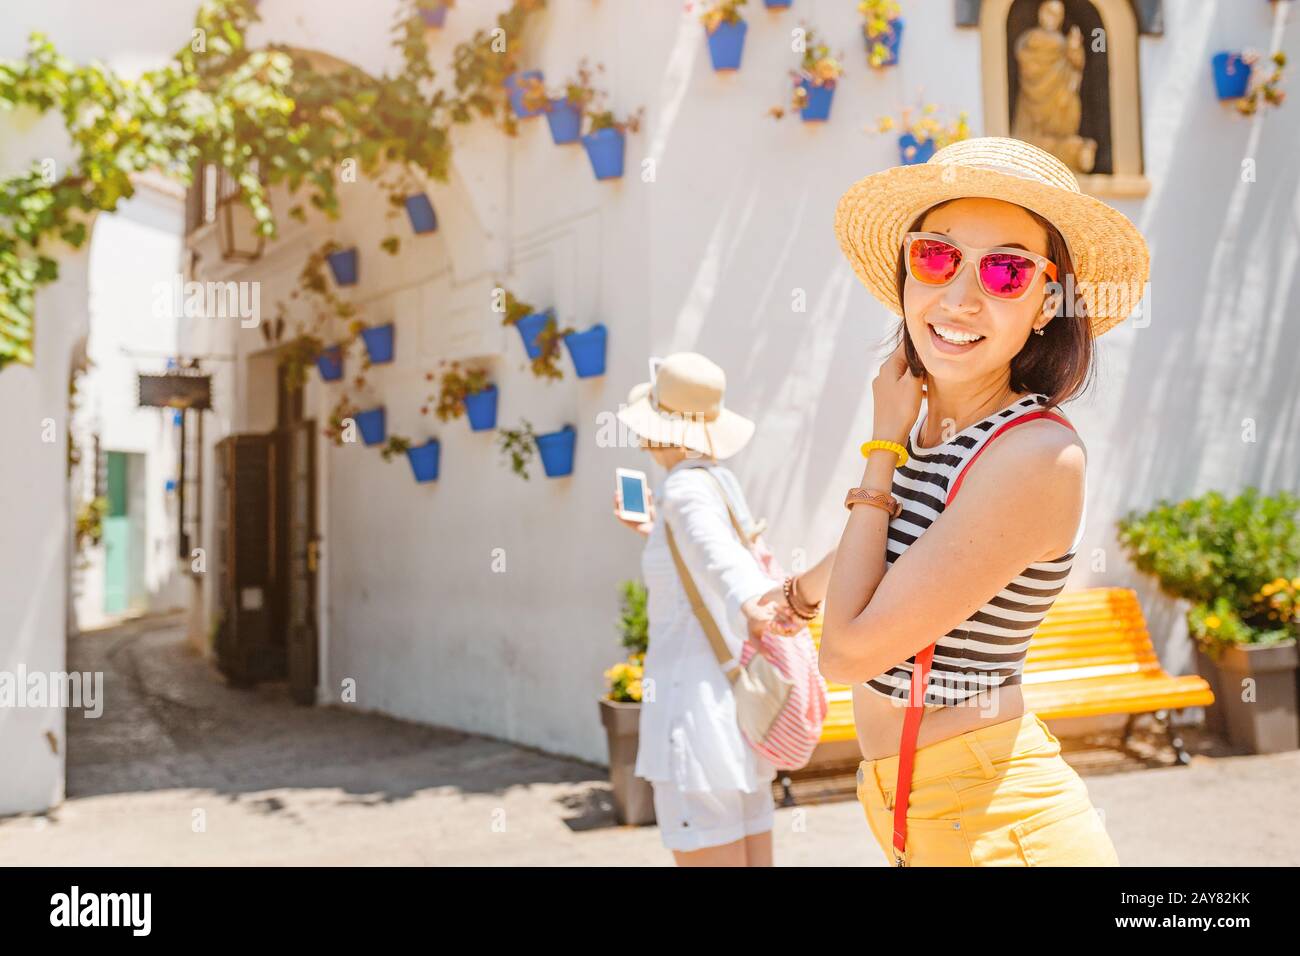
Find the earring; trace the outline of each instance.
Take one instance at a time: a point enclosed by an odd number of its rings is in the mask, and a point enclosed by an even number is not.
[[[1045,333],[1043,328],[1035,328],[1033,331],[1034,334],[1041,336],[1045,334]]]

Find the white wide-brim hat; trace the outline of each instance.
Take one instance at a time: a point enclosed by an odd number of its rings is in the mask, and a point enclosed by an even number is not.
[[[1076,291],[1085,301],[1093,337],[1098,336],[1126,319],[1142,298],[1149,273],[1149,252],[1143,236],[1126,216],[1100,200],[1082,193],[1071,169],[1050,153],[1018,139],[984,137],[957,141],[935,152],[926,163],[893,167],[868,176],[849,187],[837,203],[835,229],[841,247],[861,282],[896,315],[903,315],[897,292],[896,271],[904,236],[919,215],[938,203],[959,198],[986,198],[1002,200],[1033,211],[1051,223],[1065,240],[1074,268]]]
[[[618,412],[618,419],[631,430],[649,442],[661,445],[678,445],[720,460],[730,457],[747,445],[755,430],[754,422],[724,407],[725,374],[719,366],[698,353],[684,352],[671,354],[656,366],[652,381],[639,384],[629,392],[627,405]]]

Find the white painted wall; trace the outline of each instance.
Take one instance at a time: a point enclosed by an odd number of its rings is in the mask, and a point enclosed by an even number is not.
[[[6,524],[0,540],[0,671],[14,672],[20,664],[29,671],[58,672],[64,669],[71,544],[69,493],[66,472],[67,389],[72,353],[88,331],[88,250],[56,250],[61,266],[60,282],[39,292],[36,307],[36,359],[33,368],[11,366],[0,373],[0,445],[4,450],[4,467],[0,469],[0,500],[6,504]],[[53,0],[9,9],[0,21],[0,58],[21,57],[31,30],[45,31],[64,54],[82,61],[96,56],[129,74],[159,60],[184,42],[193,13],[183,4],[160,5],[149,0],[129,0],[109,6],[80,3],[75,0]],[[0,814],[47,808],[62,799],[66,746],[63,711],[52,708],[0,708]],[[58,118],[0,113],[0,175],[9,176],[36,160],[54,158],[61,169],[71,156]],[[57,441],[42,442],[42,422],[52,420]]]
[[[397,320],[398,362],[370,375],[372,397],[387,404],[391,431],[442,440],[442,477],[436,486],[416,486],[404,461],[384,464],[374,449],[320,447],[324,560],[322,701],[336,701],[341,680],[356,678],[360,706],[603,761],[605,744],[594,704],[605,668],[618,657],[616,584],[638,574],[639,541],[609,517],[613,468],[648,465],[636,451],[596,447],[597,415],[615,410],[629,386],[645,377],[646,355],[693,348],[714,357],[729,374],[728,404],[759,421],[757,439],[733,463],[783,560],[820,556],[842,529],[842,492],[860,473],[856,447],[871,425],[870,382],[892,319],[856,281],[833,240],[833,204],[851,181],[896,162],[895,142],[868,132],[879,116],[925,98],[982,126],[978,33],[953,27],[951,4],[907,2],[902,65],[879,75],[866,68],[853,4],[800,1],[793,12],[772,15],[753,3],[743,69],[732,76],[710,71],[702,28],[679,4],[554,0],[530,30],[527,61],[559,81],[585,53],[606,66],[603,82],[620,112],[647,106],[647,127],[630,141],[628,179],[596,184],[581,146],[554,147],[542,119],[528,120],[513,142],[491,129],[461,131],[451,184],[430,188],[443,227],[437,237],[408,237],[396,261],[376,249],[386,232],[370,186],[346,186],[344,220],[311,226],[255,266],[240,270],[215,265],[212,235],[197,237],[207,277],[234,275],[265,280],[264,304],[292,282],[306,249],[327,235],[360,245],[362,283],[353,295],[370,321]],[[1072,586],[1137,585],[1165,662],[1174,671],[1191,669],[1180,611],[1131,570],[1114,540],[1114,521],[1132,506],[1253,483],[1270,490],[1298,485],[1300,462],[1295,436],[1299,385],[1288,358],[1296,340],[1297,166],[1293,159],[1300,121],[1294,105],[1250,121],[1214,101],[1208,59],[1219,48],[1269,45],[1271,6],[1167,0],[1164,37],[1142,37],[1142,102],[1149,198],[1116,203],[1145,229],[1153,253],[1151,326],[1125,326],[1100,340],[1100,386],[1069,409],[1089,449],[1088,530]],[[506,426],[525,416],[541,431],[572,421],[580,429],[576,473],[571,479],[519,481],[503,467],[490,437],[420,417],[425,373],[441,356],[466,347],[492,352]],[[611,329],[610,369],[603,379],[544,384],[528,377],[518,336],[498,331],[480,296],[498,275],[518,293],[580,328],[601,320]],[[789,32],[803,17],[830,39],[849,64],[827,125],[772,120],[764,113],[788,98]],[[354,20],[343,15],[307,25],[286,13],[273,36],[379,67],[370,21],[388,22],[384,4]],[[253,367],[237,363],[224,370],[213,438],[224,428],[266,427],[274,412],[258,401]],[[460,5],[434,48],[443,54],[503,5]],[[204,341],[250,356],[264,347],[258,334],[207,324]],[[322,423],[334,389],[313,379],[307,401]],[[1244,158],[1257,160],[1257,181],[1240,182]],[[1255,444],[1239,438],[1245,417],[1258,423]],[[641,158],[655,160],[655,181],[640,181]],[[791,311],[796,289],[807,293],[807,313]],[[505,574],[490,569],[497,547],[507,555]],[[1293,61],[1300,52],[1294,25],[1285,40]]]

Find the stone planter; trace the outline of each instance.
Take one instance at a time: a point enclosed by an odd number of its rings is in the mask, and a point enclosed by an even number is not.
[[[634,771],[637,758],[640,703],[617,702],[602,698],[599,702],[602,722],[607,732],[610,780],[613,792],[616,817],[620,823],[627,825],[646,825],[655,823],[652,788],[649,781],[636,777]]]
[[[1297,661],[1299,657],[1295,639],[1280,644],[1264,647],[1237,645],[1226,648],[1217,662],[1209,660],[1210,668],[1217,672],[1211,683],[1217,699],[1209,711],[1219,710],[1227,738],[1236,746],[1254,753],[1274,753],[1300,749],[1300,719],[1297,712]],[[1252,687],[1245,683],[1248,679],[1254,682]]]
[[[1221,738],[1227,739],[1227,728],[1224,716],[1223,706],[1220,702],[1223,698],[1218,665],[1198,644],[1196,651],[1196,673],[1207,681],[1215,698],[1215,703],[1204,708],[1204,727],[1210,733]]]

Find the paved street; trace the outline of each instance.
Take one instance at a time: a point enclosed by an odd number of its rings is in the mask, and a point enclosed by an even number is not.
[[[483,738],[340,709],[296,707],[281,686],[241,692],[225,688],[217,674],[184,644],[178,618],[141,621],[73,640],[69,668],[105,671],[106,703],[102,719],[69,718],[68,800],[49,814],[0,819],[0,865],[283,864],[668,865],[656,829],[614,826],[604,769]],[[1192,767],[1144,767],[1140,760],[1115,761],[1095,749],[1071,753],[1106,821],[1124,864],[1221,866],[1300,864],[1300,833],[1294,825],[1294,795],[1300,788],[1300,752],[1276,756],[1197,756]],[[852,798],[778,810],[775,838],[778,863],[795,865],[885,865]],[[1189,746],[1208,755],[1224,750],[1189,733]]]

